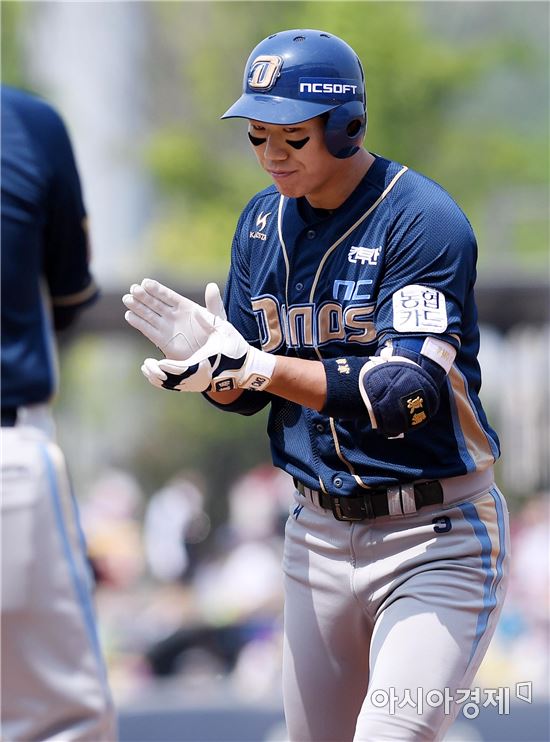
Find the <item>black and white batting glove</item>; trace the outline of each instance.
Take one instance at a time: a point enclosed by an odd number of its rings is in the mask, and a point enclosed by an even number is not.
[[[122,300],[127,309],[125,316],[127,322],[155,344],[167,357],[178,360],[184,360],[201,348],[206,340],[205,334],[199,331],[196,321],[198,315],[203,314],[212,321],[221,309],[225,320],[225,314],[218,287],[214,284],[208,284],[205,292],[206,308],[152,279],[144,279],[140,285],[134,283],[130,288],[130,293],[124,295]]]
[[[226,318],[218,285],[211,283],[207,285],[205,293],[205,308],[151,279],[145,279],[140,286],[134,284],[122,300],[128,310],[125,315],[126,320],[134,327],[139,330],[164,352],[167,358],[184,361],[186,369],[207,360],[211,367],[212,381],[210,389],[214,391],[223,391],[241,388],[263,390],[271,380],[276,361],[275,357],[250,345]]]
[[[208,360],[189,366],[186,361],[180,361],[168,359],[159,360],[152,358],[147,358],[141,367],[141,371],[147,380],[154,386],[158,388],[183,392],[204,392],[210,387],[212,375],[212,366]]]
[[[220,392],[240,388],[260,391],[266,388],[271,380],[276,362],[276,357],[256,348],[248,343],[233,325],[226,319],[223,304],[217,284],[208,284],[205,295],[207,304],[213,308],[221,307],[221,311],[215,313],[213,320],[205,313],[197,313],[194,318],[197,333],[206,338],[202,347],[186,360],[188,364],[201,363],[204,358],[208,358],[212,366],[212,382],[209,390]]]

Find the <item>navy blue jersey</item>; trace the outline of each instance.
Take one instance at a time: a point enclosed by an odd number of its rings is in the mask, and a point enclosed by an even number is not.
[[[85,212],[79,179],[69,138],[62,120],[52,108],[40,99],[2,85],[1,94],[1,335],[2,408],[10,408],[47,401],[56,389],[56,367],[53,340],[52,317],[57,327],[69,324],[77,310],[95,299],[98,292],[88,269],[89,253]]]
[[[453,345],[458,353],[442,389],[439,409],[426,425],[396,438],[386,438],[372,427],[358,389],[356,413],[349,416],[349,399],[344,415],[332,417],[264,392],[246,391],[230,409],[250,415],[270,402],[269,432],[274,463],[307,485],[340,495],[353,493],[359,483],[367,486],[455,476],[489,467],[499,455],[498,437],[488,424],[478,396],[481,380],[478,362],[479,334],[474,294],[477,248],[471,224],[447,192],[433,181],[394,162],[378,156],[363,180],[343,204],[331,212],[312,208],[305,199],[283,198],[273,185],[255,196],[242,213],[233,241],[231,267],[225,295],[228,318],[251,344],[273,353],[308,359],[369,359],[389,341],[433,336]]]

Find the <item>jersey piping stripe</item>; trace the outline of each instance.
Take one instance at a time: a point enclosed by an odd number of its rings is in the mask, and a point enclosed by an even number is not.
[[[98,290],[97,286],[93,280],[85,289],[73,294],[55,297],[52,297],[52,305],[56,307],[72,306],[80,304],[84,302],[96,294]]]
[[[290,272],[289,260],[285,242],[283,237],[282,228],[282,219],[284,200],[284,196],[281,195],[279,201],[277,222],[278,234],[286,269],[285,288],[285,299],[286,307],[289,307],[288,291]],[[283,310],[281,313],[281,317],[283,324],[283,335],[286,331],[286,337],[289,338],[289,328],[287,312]],[[319,475],[319,484],[322,491],[326,494],[328,494],[322,478]]]
[[[279,201],[278,216],[278,233],[286,268],[285,293],[286,308],[289,306],[288,291],[290,272],[288,255],[282,232],[282,219],[284,196],[281,196]],[[342,456],[333,418],[329,418],[329,421],[337,455],[342,462],[348,469],[360,486],[367,487],[356,474],[351,464]],[[358,220],[348,232],[347,231],[344,237],[364,219],[381,200],[379,198],[375,205]],[[285,322],[287,334],[287,342],[289,338],[288,312],[282,312],[283,320]],[[327,493],[324,483],[319,476],[320,487],[322,491]],[[344,238],[342,237],[330,247],[328,253]],[[319,359],[321,359],[321,355],[317,347],[313,348]]]
[[[386,188],[370,208],[341,236],[328,248],[320,262],[312,285],[309,300],[313,304],[315,291],[323,268],[330,255],[377,207],[392,189],[402,175],[409,169],[404,165],[401,170],[395,175]],[[286,268],[285,299],[287,307],[289,306],[288,295],[289,276],[290,272],[288,255],[282,232],[282,217],[284,198],[281,194],[279,203],[278,216],[278,233]],[[356,473],[353,466],[342,454],[333,417],[329,419],[330,425],[336,452],[338,457],[346,467],[357,483],[361,488],[370,489]],[[322,357],[317,347],[313,348],[320,361]],[[321,488],[325,491],[324,483],[320,480]]]
[[[457,374],[459,374],[461,378],[469,408],[475,419],[483,440],[487,442],[492,456],[492,460],[491,464],[497,460],[499,453],[497,445],[493,438],[489,435],[480,421],[477,409],[472,401],[467,383],[464,374],[456,367]],[[481,468],[486,468],[485,465]]]
[[[70,485],[66,479],[65,463],[61,461],[56,446],[50,445],[41,445],[41,452],[45,462],[53,509],[58,531],[60,535],[66,562],[84,619],[89,641],[102,678],[102,691],[110,704],[110,696],[107,685],[105,667],[103,663],[98,637],[96,631],[93,610],[86,588],[83,581],[82,570],[79,570],[71,544],[70,537],[62,510],[62,500],[68,501],[72,496]],[[62,487],[62,492],[57,484],[65,482],[67,486]],[[80,535],[77,540],[80,546]],[[71,517],[66,520],[71,523]]]
[[[310,303],[313,303],[314,295],[321,272],[329,256],[341,243],[345,239],[374,211],[392,189],[403,174],[408,170],[408,166],[404,166],[394,177],[379,197],[365,213],[337,240],[330,246],[324,255],[319,264],[312,286],[309,299]]]
[[[456,404],[456,413],[458,425],[463,435],[463,439],[469,457],[473,462],[475,469],[482,470],[493,464],[496,458],[487,435],[480,423],[469,397],[465,379],[454,363],[448,375],[453,398]]]
[[[283,212],[284,196],[281,195],[279,202],[278,213],[278,233],[286,269],[285,290],[285,299],[286,307],[289,307],[288,292],[289,279],[290,273],[289,260],[285,243],[283,238],[282,229],[282,216]]]
[[[48,290],[44,279],[40,278],[40,294],[41,334],[49,366],[50,388],[50,398],[54,396],[55,391],[58,387],[59,379],[58,350],[55,341],[55,336],[51,326]]]
[[[353,467],[350,462],[346,460],[341,451],[337,433],[335,426],[334,418],[330,417],[329,422],[332,434],[336,452],[338,457],[348,468],[348,469],[360,486],[366,487],[360,478],[356,474]]]
[[[493,459],[492,464],[499,458],[499,450],[496,442],[485,429],[479,418],[478,411],[471,398],[470,392],[464,375],[457,367],[457,371],[460,375],[463,381],[467,399],[469,404],[469,407],[474,416],[480,430],[489,447]]]
[[[392,189],[399,179],[408,169],[405,165],[394,177],[376,201],[345,233],[328,248],[320,262],[314,279],[309,298],[310,303],[313,303],[315,291],[323,268],[330,255],[375,209]],[[334,419],[329,417],[330,426],[337,456],[347,468],[359,486],[365,489],[369,489],[356,472],[353,466],[342,454]],[[318,348],[316,346],[315,351],[320,361],[322,357]],[[287,275],[287,286],[288,284],[288,273]]]
[[[490,616],[497,604],[496,592],[503,575],[503,563],[506,553],[503,508],[493,489],[489,494],[476,503],[464,503],[459,506],[466,520],[470,523],[481,546],[480,560],[485,576],[483,587],[483,605],[478,617],[475,635],[470,654],[469,661],[471,661],[487,628]]]
[[[466,468],[467,473],[475,470],[475,463],[468,450],[462,429],[460,425],[456,401],[449,376],[447,375],[445,382],[447,386],[452,423],[458,452]]]

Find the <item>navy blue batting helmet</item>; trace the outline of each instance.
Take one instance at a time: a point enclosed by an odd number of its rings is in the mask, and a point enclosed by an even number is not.
[[[365,78],[359,58],[348,44],[336,36],[319,30],[299,29],[275,33],[258,44],[252,52],[245,67],[242,95],[221,118],[239,117],[277,125],[293,125],[326,113],[325,141],[328,151],[337,158],[345,158],[355,154],[361,145],[367,122]]]

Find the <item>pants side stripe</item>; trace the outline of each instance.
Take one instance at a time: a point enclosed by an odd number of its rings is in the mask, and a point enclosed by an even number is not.
[[[480,641],[487,627],[490,615],[496,605],[496,589],[502,577],[502,564],[504,557],[504,547],[502,510],[499,517],[497,508],[497,516],[499,540],[499,549],[494,569],[491,562],[492,544],[485,524],[480,518],[474,503],[463,503],[460,507],[466,519],[472,527],[481,547],[481,564],[485,574],[483,586],[483,605],[478,617],[475,636],[469,659],[471,660],[475,654]],[[491,496],[495,502],[496,508],[496,499],[491,491]]]
[[[41,446],[41,451],[46,464],[49,486],[57,528],[61,537],[62,545],[72,582],[83,616],[87,634],[100,672],[104,694],[110,706],[111,702],[106,679],[106,672],[102,657],[95,623],[94,612],[87,588],[79,574],[77,565],[75,561],[61,507],[60,496],[55,468],[47,446]],[[68,493],[72,496],[70,489]]]
[[[496,577],[492,589],[492,593],[494,596],[503,576],[503,564],[506,554],[505,535],[504,514],[502,501],[498,493],[493,488],[490,493],[494,501],[497,514],[497,519],[499,539],[499,551],[496,563]]]

